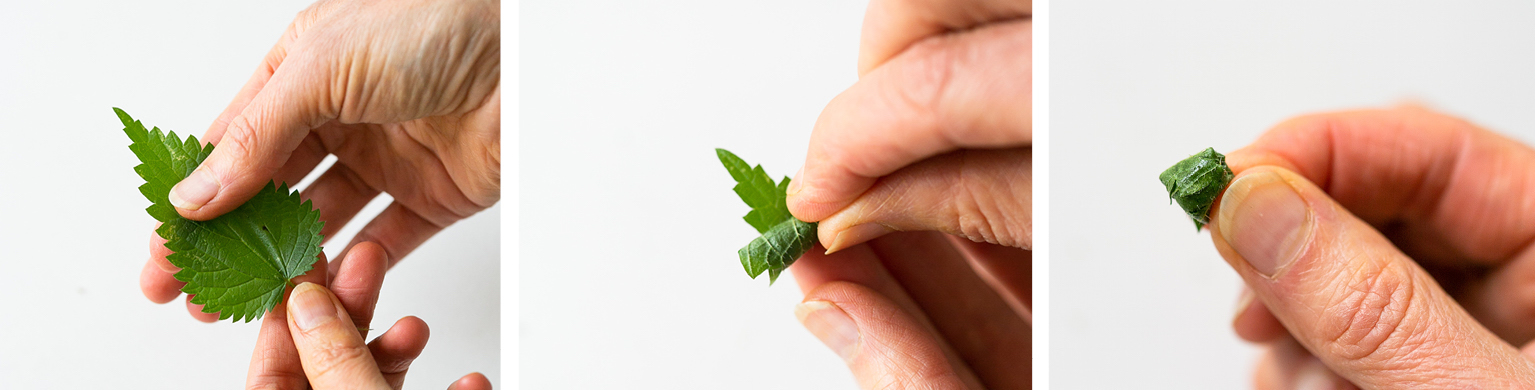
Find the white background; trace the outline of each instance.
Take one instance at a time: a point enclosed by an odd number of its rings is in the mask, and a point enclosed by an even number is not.
[[[1075,0],[1052,2],[1052,201],[1052,387],[1060,389],[1140,388],[1248,388],[1258,350],[1239,341],[1228,327],[1241,282],[1217,255],[1206,233],[1196,234],[1178,207],[1170,204],[1156,175],[1173,163],[1210,145],[1223,152],[1245,146],[1271,125],[1294,115],[1327,110],[1388,106],[1411,98],[1528,142],[1535,137],[1535,24],[1528,23],[1535,3],[1488,4],[1412,2],[1246,2],[1212,1],[1160,2]]]
[[[0,5],[0,134],[0,242],[0,388],[142,388],[146,389],[239,388],[243,383],[259,323],[199,323],[189,318],[181,301],[158,306],[143,298],[137,285],[153,220],[143,210],[149,203],[135,189],[142,182],[131,169],[137,163],[111,107],[120,106],[149,125],[199,136],[234,95],[296,13],[309,1],[252,2],[154,1],[29,2]],[[431,342],[412,367],[407,383],[414,387],[441,388],[467,372],[481,371],[502,387],[499,372],[500,206],[455,224],[416,250],[387,275],[373,328],[382,330],[404,315],[418,315],[431,326]],[[388,203],[377,199],[354,223],[331,240],[326,252],[334,255],[366,220]]]
[[[730,190],[735,184],[717,159],[714,148],[725,147],[776,177],[792,175],[801,167],[813,122],[826,102],[856,80],[856,50],[865,2],[850,0],[645,1],[532,1],[522,5],[522,77],[521,280],[521,384],[528,389],[666,388],[701,389],[852,389],[856,385],[842,362],[797,323],[791,309],[803,297],[788,273],[769,288],[766,278],[748,279],[735,252],[758,234],[740,218],[750,209]]]

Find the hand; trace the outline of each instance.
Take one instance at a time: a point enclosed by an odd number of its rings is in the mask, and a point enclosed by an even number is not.
[[[240,92],[209,129],[203,139],[219,146],[201,166],[171,190],[170,199],[184,218],[208,220],[238,207],[271,180],[292,184],[304,178],[328,153],[337,156],[337,161],[301,194],[314,202],[326,224],[321,234],[328,238],[347,224],[371,199],[386,191],[395,201],[359,231],[352,243],[371,241],[381,246],[393,264],[440,230],[499,201],[499,94],[499,2],[486,0],[431,1],[419,0],[362,1],[357,0],[318,1],[299,14]],[[171,277],[178,269],[165,260],[164,240],[152,234],[150,258],[141,275],[141,287],[148,299],[161,304],[176,299],[183,284]],[[208,323],[218,318],[187,301],[193,317]]]
[[[870,3],[863,30],[859,61],[860,80],[829,103],[816,122],[805,164],[788,189],[788,207],[798,219],[819,223],[819,238],[832,253],[895,230],[936,230],[980,241],[1019,247],[1031,246],[1030,174],[1032,26],[1029,1],[975,0],[943,0],[921,1],[877,0]],[[971,163],[973,155],[1011,147],[1011,153],[989,153],[984,165]],[[948,158],[918,167],[912,165],[946,153]],[[904,168],[910,174],[885,177]]]
[[[804,168],[787,190],[789,208],[799,220],[819,221],[819,237],[826,250],[812,249],[791,269],[807,298],[795,310],[802,324],[845,360],[863,388],[1028,388],[1031,384],[1031,332],[1029,322],[1031,219],[1031,27],[1029,1],[956,0],[919,2],[876,0],[869,5],[860,50],[860,81],[830,102],[816,123]]]
[[[1295,388],[1303,384],[1347,388],[1535,388],[1535,335],[1535,298],[1528,282],[1534,275],[1535,218],[1528,211],[1535,200],[1535,150],[1461,120],[1415,107],[1309,115],[1282,123],[1248,147],[1227,155],[1236,176],[1217,205],[1210,228],[1216,248],[1245,281],[1253,298],[1239,310],[1233,326],[1243,338],[1270,345],[1258,372],[1259,389]]]
[[[1031,387],[1031,328],[1028,309],[1031,284],[1031,255],[1028,250],[976,242],[935,232],[903,232],[890,234],[827,256],[814,248],[790,268],[806,297],[794,310],[801,323],[846,362],[863,389],[982,389],[1022,389]]]
[[[426,324],[416,317],[405,317],[371,343],[363,344],[372,318],[387,264],[382,248],[372,243],[360,243],[353,248],[333,279],[334,295],[322,285],[326,279],[327,268],[322,261],[308,274],[294,280],[299,283],[286,299],[265,317],[249,371],[246,389],[337,389],[342,388],[401,389],[408,366],[421,352],[427,342],[428,330]],[[472,373],[455,382],[449,389],[490,389],[490,383],[483,375]]]

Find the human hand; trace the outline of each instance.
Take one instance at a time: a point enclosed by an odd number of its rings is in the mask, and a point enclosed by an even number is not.
[[[322,286],[326,279],[327,268],[322,262],[309,273],[294,280],[300,285],[292,289],[288,297],[265,317],[248,374],[246,389],[337,389],[342,388],[401,389],[408,366],[421,352],[428,340],[428,327],[417,317],[404,317],[371,343],[363,344],[372,318],[388,261],[380,246],[365,242],[355,246],[333,280],[329,290]],[[490,389],[488,379],[476,372],[457,380],[449,389]]]
[[[1029,308],[1032,226],[1031,204],[1032,30],[1030,1],[960,0],[923,2],[877,0],[870,3],[863,28],[859,60],[859,81],[830,102],[816,122],[805,165],[787,189],[789,210],[799,219],[818,223],[825,254],[813,248],[791,269],[807,298],[795,310],[802,324],[842,357],[863,388],[1026,388],[1031,385]],[[928,231],[888,235],[896,231]],[[932,230],[964,237],[947,237]]]
[[[981,389],[1021,389],[1031,387],[1031,331],[1029,311],[1031,253],[1021,249],[972,241],[935,232],[901,232],[887,235],[830,255],[812,249],[790,269],[806,296],[794,313],[807,328],[844,360],[863,389]]]
[[[170,200],[183,217],[207,221],[239,206],[271,180],[295,184],[313,170],[327,154],[335,154],[337,162],[302,192],[302,198],[312,200],[326,223],[321,234],[328,238],[345,226],[368,202],[384,191],[393,197],[393,203],[361,229],[351,243],[367,241],[379,243],[393,264],[448,225],[488,208],[499,200],[500,93],[499,72],[499,2],[486,0],[431,1],[419,0],[324,0],[300,13],[239,93],[205,134],[204,140],[219,146],[201,166],[171,190]],[[152,234],[150,259],[141,273],[141,288],[148,299],[161,304],[175,299],[184,284],[171,276],[179,269],[165,260],[164,240]],[[187,301],[192,317],[210,323],[218,317]]]
[[[805,166],[788,187],[788,207],[798,219],[819,223],[819,238],[832,253],[895,230],[937,230],[975,240],[1024,248],[1031,246],[1030,155],[1032,104],[1031,1],[983,0],[915,1],[878,0],[871,2],[863,25],[859,61],[860,80],[829,103],[815,124]],[[886,177],[904,168],[909,174]]]
[[[1325,388],[1535,388],[1535,306],[1529,280],[1535,276],[1535,219],[1528,211],[1535,203],[1535,150],[1461,120],[1417,107],[1310,115],[1282,123],[1248,147],[1226,155],[1236,177],[1223,194],[1209,226],[1215,246],[1252,291],[1232,323],[1241,338],[1267,344],[1269,349],[1258,369],[1256,383],[1262,389],[1298,388],[1304,385]]]

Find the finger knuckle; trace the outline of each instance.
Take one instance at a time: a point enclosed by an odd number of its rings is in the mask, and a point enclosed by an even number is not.
[[[333,377],[353,375],[361,368],[366,368],[371,359],[371,354],[365,346],[359,345],[351,345],[329,344],[311,354],[315,361],[307,364],[314,367],[314,377]]]
[[[954,192],[948,196],[954,200],[950,213],[953,217],[952,225],[958,234],[973,241],[1016,247],[1023,246],[1023,238],[1030,235],[1030,217],[1016,218],[1016,206],[1020,201],[1005,178],[992,177],[983,171],[961,168],[948,187]],[[987,175],[987,177],[973,177],[978,175]]]
[[[903,56],[904,61],[898,78],[906,82],[894,84],[888,97],[894,101],[896,106],[906,111],[933,116],[942,115],[941,104],[943,98],[952,84],[953,76],[959,56],[955,51],[942,45],[941,41],[930,40],[916,43]],[[939,118],[934,118],[937,123],[945,123]]]
[[[1409,270],[1393,264],[1364,266],[1338,278],[1331,289],[1333,298],[1321,313],[1320,332],[1327,348],[1343,359],[1351,361],[1384,362],[1398,357],[1398,351],[1411,347],[1417,343],[1419,329],[1408,320],[1413,313],[1415,296],[1418,292]]]
[[[218,148],[234,155],[248,155],[260,148],[263,141],[256,129],[256,124],[251,117],[251,113],[247,112],[231,121],[229,126],[217,145]]]

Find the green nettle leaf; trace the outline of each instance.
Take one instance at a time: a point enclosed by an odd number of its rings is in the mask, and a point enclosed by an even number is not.
[[[1225,156],[1217,152],[1212,148],[1208,148],[1177,163],[1160,174],[1159,178],[1166,188],[1171,201],[1175,201],[1195,223],[1197,232],[1205,224],[1209,222],[1209,211],[1216,199],[1235,175],[1225,163]]]
[[[147,182],[139,187],[141,193],[153,203],[145,210],[162,224],[157,230],[158,235],[168,240],[165,246],[173,252],[166,260],[182,269],[173,276],[186,284],[181,291],[192,295],[192,302],[203,305],[203,312],[220,313],[220,319],[248,322],[261,317],[280,302],[292,279],[309,271],[321,252],[319,233],[323,227],[318,210],[285,185],[269,183],[250,200],[233,211],[208,221],[195,221],[181,217],[167,199],[170,189],[187,176],[213,151],[214,146],[201,144],[193,135],[182,141],[173,131],[167,134],[156,128],[149,130],[122,110],[114,108],[132,142],[130,148],[142,163],[133,169]]]
[[[766,271],[769,275],[771,285],[781,273],[817,243],[817,224],[800,221],[792,216],[786,207],[786,191],[791,179],[787,177],[777,183],[758,165],[754,167],[727,150],[716,149],[719,159],[737,183],[734,190],[752,210],[742,218],[762,235],[738,251],[741,262],[750,277],[754,279]]]

